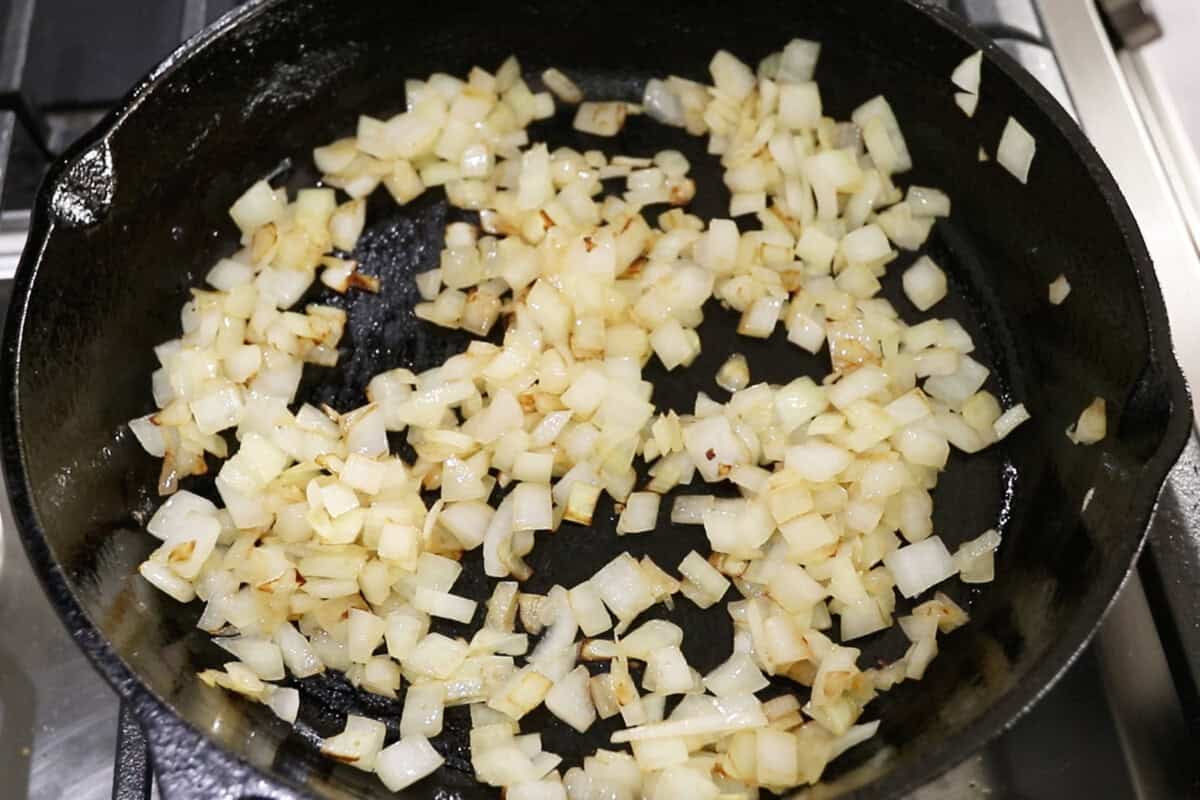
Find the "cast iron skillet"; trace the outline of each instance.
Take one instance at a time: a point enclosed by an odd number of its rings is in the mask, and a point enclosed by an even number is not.
[[[334,677],[306,680],[300,722],[294,731],[259,707],[199,685],[194,672],[224,659],[193,625],[199,609],[177,605],[136,577],[135,569],[154,544],[139,526],[155,505],[156,462],[142,453],[123,423],[150,410],[151,345],[177,335],[179,306],[213,261],[236,246],[226,209],[245,186],[266,174],[294,186],[311,181],[310,148],[352,131],[358,112],[387,116],[404,107],[404,78],[499,64],[510,52],[519,54],[531,77],[553,63],[577,78],[592,97],[637,99],[646,77],[673,72],[700,79],[714,50],[727,47],[752,63],[796,35],[824,42],[818,74],[828,113],[840,118],[874,94],[885,91],[904,128],[917,168],[902,182],[941,186],[953,197],[954,216],[936,226],[928,251],[950,272],[953,292],[936,311],[965,321],[994,374],[988,385],[1006,404],[1023,400],[1035,418],[998,447],[971,458],[953,457],[936,495],[936,528],[951,546],[993,525],[1004,531],[995,583],[975,590],[952,587],[973,621],[948,638],[926,678],[880,697],[867,715],[884,719],[879,737],[831,766],[825,780],[833,794],[892,797],[926,782],[979,748],[1035,702],[1085,644],[1130,568],[1164,478],[1189,430],[1188,394],[1172,355],[1164,308],[1145,247],[1112,178],[1078,129],[1047,93],[992,44],[941,10],[895,1],[654,4],[637,1],[529,3],[485,11],[463,2],[412,4],[264,0],[248,3],[184,45],[50,172],[39,195],[8,321],[3,358],[8,403],[1,418],[7,484],[29,556],[72,634],[145,725],[164,797],[365,797],[385,794],[374,778],[318,757],[314,737],[335,732],[351,711],[398,720],[398,704],[356,692]],[[350,313],[341,366],[309,373],[302,395],[343,409],[359,405],[368,375],[397,365],[426,368],[465,346],[466,339],[414,320],[412,274],[436,264],[443,224],[456,214],[435,191],[402,210],[376,196],[356,258],[383,281],[383,294],[331,299]],[[826,367],[783,341],[755,342],[732,336],[734,316],[714,307],[703,324],[703,358],[683,376],[650,371],[659,404],[683,408],[733,350],[747,353],[755,379],[779,382]],[[642,154],[672,145],[688,153],[702,189],[693,207],[702,216],[722,216],[727,201],[703,143],[639,118],[607,144],[573,133],[565,115],[532,130],[534,140]],[[604,507],[593,530],[569,527],[537,545],[533,589],[579,581],[616,552],[610,507]],[[470,778],[462,709],[448,714],[447,766],[405,796],[494,797]],[[1036,136],[1038,150],[1027,187],[976,155],[981,145],[992,155],[1009,114]],[[687,630],[687,655],[701,668],[713,666],[728,651],[728,620],[681,604],[674,616]],[[605,743],[613,726],[600,724],[582,739],[540,712],[524,724],[569,761]],[[969,120],[954,105],[948,75],[975,48],[986,51],[980,112]],[[669,530],[665,504],[660,532],[622,542],[671,567],[704,539],[692,529]],[[1073,447],[1063,431],[1095,394],[1109,400],[1109,437],[1095,447]],[[895,657],[902,645],[894,631],[865,641],[866,659]],[[896,289],[907,255],[891,267],[885,293],[911,321],[916,312]],[[1060,272],[1069,276],[1074,291],[1061,308],[1048,305],[1045,287]],[[463,591],[482,598],[488,587],[480,577],[463,579]],[[465,575],[482,574],[470,556]]]

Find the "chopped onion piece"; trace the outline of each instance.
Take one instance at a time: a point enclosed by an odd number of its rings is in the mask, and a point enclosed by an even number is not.
[[[957,568],[952,558],[939,536],[931,536],[923,540],[898,549],[884,556],[884,563],[891,572],[897,588],[905,598],[912,598],[955,574]]]
[[[1007,170],[1023,184],[1027,183],[1029,171],[1035,154],[1036,146],[1035,140],[1021,124],[1011,117],[1009,117],[1001,137],[996,154],[997,162]]]
[[[377,759],[381,751],[386,733],[386,728],[383,723],[362,716],[348,715],[344,731],[322,742],[320,748],[322,754],[365,771],[374,771]]]
[[[424,736],[405,737],[380,751],[376,759],[375,772],[390,791],[397,792],[402,790],[433,773],[444,763],[444,759],[432,746]]]
[[[962,112],[968,117],[973,117],[977,109],[979,98],[977,94],[966,92],[956,92],[954,95],[954,100]]]
[[[628,111],[626,104],[622,102],[596,102],[588,101],[580,103],[578,110],[574,118],[573,127],[582,132],[594,135],[608,137],[614,136],[623,128]]]
[[[994,578],[993,555],[1001,542],[1000,534],[993,529],[989,529],[975,539],[964,543],[954,554],[953,558],[961,580],[965,583],[988,583]]]
[[[921,311],[926,311],[947,295],[947,282],[945,274],[929,256],[922,256],[904,272],[902,280],[904,291],[909,300]]]
[[[750,381],[750,372],[745,356],[735,353],[727,360],[717,372],[716,381],[720,387],[731,393],[746,388]]]
[[[617,535],[653,531],[656,527],[661,496],[653,492],[634,492],[625,500],[625,507],[620,516],[617,526]]]
[[[282,197],[265,181],[259,180],[242,194],[229,210],[230,216],[245,236],[261,227],[276,221],[285,213],[286,193]]]
[[[576,623],[586,636],[596,636],[612,627],[612,623],[607,611],[599,594],[590,582],[585,581],[572,589],[567,593],[568,601]]]
[[[975,51],[961,62],[954,70],[951,76],[951,81],[963,91],[975,94],[979,93],[982,56],[982,51]]]
[[[782,51],[776,78],[780,82],[796,82],[812,80],[819,56],[821,46],[819,42],[796,38],[789,41]]]
[[[685,127],[686,119],[680,98],[669,88],[668,83],[658,79],[651,79],[647,83],[643,93],[642,104],[649,116],[661,123],[677,127]]]
[[[656,693],[662,695],[681,694],[690,692],[695,687],[691,669],[678,646],[671,645],[666,647],[658,648],[649,653],[647,657],[644,683],[647,689],[651,689]]]
[[[555,68],[549,68],[542,73],[542,80],[546,87],[565,103],[573,104],[580,103],[583,98],[583,93],[580,89],[572,80],[559,70]]]
[[[1054,281],[1050,283],[1048,288],[1049,300],[1052,305],[1059,305],[1064,302],[1071,290],[1070,284],[1065,276],[1060,274]]]
[[[762,710],[762,704],[751,694],[742,694],[719,698],[704,698],[709,701],[702,713],[686,718],[670,720],[617,731],[611,737],[612,743],[618,743],[685,736],[709,735],[766,726],[767,720]]]
[[[912,209],[914,215],[941,217],[949,217],[951,208],[951,200],[944,192],[933,188],[913,185],[908,188],[906,201]]]
[[[517,531],[528,530],[547,530],[553,528],[551,491],[548,485],[521,483],[513,491],[513,504],[512,508],[513,530]]]
[[[1023,404],[1017,404],[1000,415],[993,424],[993,429],[997,439],[1003,439],[1013,431],[1019,425],[1031,418],[1031,416]]]
[[[145,451],[150,455],[161,458],[166,455],[166,438],[160,426],[153,421],[155,415],[151,414],[129,421],[129,427]]]
[[[687,580],[682,591],[701,608],[708,608],[720,601],[730,586],[729,580],[713,567],[702,557],[694,551],[690,551],[679,566],[679,570]]]
[[[443,724],[443,713],[446,697],[446,685],[438,682],[411,684],[405,695],[403,712],[400,722],[400,733],[403,738],[414,736],[435,736],[441,733]]]
[[[747,653],[735,652],[722,664],[705,676],[703,680],[705,688],[717,696],[752,694],[767,687],[769,683]]]
[[[298,714],[300,699],[299,691],[289,687],[280,687],[275,689],[266,697],[266,705],[282,720],[289,723],[295,723]]]
[[[452,620],[463,623],[469,623],[474,615],[477,603],[466,598],[440,591],[432,590],[425,587],[418,587],[413,600],[414,607],[433,616]]]
[[[489,707],[506,714],[517,721],[534,708],[542,703],[554,684],[549,679],[531,667],[526,667],[513,675],[488,701]]]
[[[1067,429],[1067,437],[1075,444],[1091,445],[1104,439],[1107,431],[1106,404],[1104,398],[1096,397],[1081,413],[1076,423]]]
[[[654,604],[655,599],[648,580],[636,561],[627,553],[622,553],[599,570],[590,580],[597,590],[605,604],[619,620],[627,623]]]

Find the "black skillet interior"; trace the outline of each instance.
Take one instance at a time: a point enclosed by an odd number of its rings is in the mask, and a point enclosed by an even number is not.
[[[953,291],[935,311],[964,322],[994,373],[988,385],[1007,404],[1023,400],[1035,418],[1007,441],[981,455],[953,458],[936,493],[936,528],[951,546],[996,525],[1004,534],[995,583],[949,591],[971,610],[972,624],[948,638],[927,677],[878,699],[867,716],[883,718],[880,735],[829,769],[830,789],[882,796],[913,787],[958,761],[1005,726],[1044,690],[1086,639],[1130,565],[1158,486],[1184,439],[1187,399],[1167,344],[1164,311],[1132,220],[1099,161],[1054,102],[994,48],[985,61],[980,111],[970,120],[955,107],[949,73],[982,42],[953,36],[944,17],[898,2],[694,4],[653,7],[643,2],[524,4],[489,11],[460,3],[432,6],[308,1],[252,5],[219,36],[202,35],[180,62],[153,76],[134,96],[105,141],[116,181],[110,204],[70,175],[106,181],[104,157],[56,174],[69,191],[43,191],[34,238],[45,234],[44,248],[26,254],[5,346],[14,415],[6,418],[6,467],[32,556],[80,641],[125,694],[149,690],[184,719],[270,774],[328,798],[383,795],[375,779],[314,755],[313,739],[336,731],[349,711],[398,720],[399,703],[358,693],[334,677],[305,681],[301,723],[294,733],[264,710],[199,686],[193,672],[224,659],[193,626],[199,609],[177,605],[133,576],[152,543],[137,524],[155,505],[156,463],[142,453],[122,423],[150,410],[151,345],[177,335],[179,306],[213,261],[236,246],[226,209],[245,186],[289,161],[279,179],[294,187],[310,183],[310,148],[352,131],[358,113],[388,116],[403,108],[405,78],[495,66],[515,52],[532,78],[552,64],[576,78],[591,97],[637,100],[645,78],[670,72],[702,80],[711,53],[726,47],[752,64],[796,35],[823,41],[818,75],[827,114],[841,118],[874,94],[886,93],[904,129],[917,167],[900,182],[939,186],[953,197],[954,217],[936,226],[928,251],[950,274]],[[412,274],[436,266],[444,222],[455,217],[438,190],[399,210],[380,191],[371,201],[368,230],[354,255],[384,283],[380,296],[317,297],[349,310],[350,324],[339,368],[309,372],[303,394],[345,410],[360,404],[368,376],[396,365],[425,369],[464,347],[468,338],[415,321]],[[712,376],[730,352],[746,353],[754,379],[778,383],[827,371],[826,357],[809,357],[777,336],[764,343],[733,336],[734,314],[712,306],[701,330],[705,352],[685,374],[648,367],[659,404],[686,409],[699,389],[721,398]],[[706,218],[725,215],[727,196],[702,141],[636,117],[614,141],[574,133],[566,111],[530,133],[553,144],[647,156],[668,146],[687,153],[700,189],[692,210]],[[609,505],[591,529],[568,525],[555,536],[539,536],[532,589],[580,581],[618,551]],[[488,797],[470,778],[464,713],[451,712],[442,745],[449,765],[409,796]],[[703,670],[728,652],[729,622],[719,609],[702,614],[685,601],[670,616],[686,628],[686,654]],[[989,160],[1009,114],[1035,135],[1039,149],[1026,187]],[[672,568],[689,549],[706,550],[700,529],[670,527],[665,504],[659,532],[619,543]],[[604,744],[614,725],[600,724],[582,738],[539,711],[524,724],[570,762]],[[1091,449],[1071,445],[1062,432],[1095,394],[1109,400],[1110,437]],[[907,253],[890,268],[884,291],[910,322],[919,317],[897,288]],[[863,640],[866,661],[898,655],[897,632]],[[46,225],[72,201],[100,219],[91,226]],[[1061,272],[1070,277],[1073,293],[1062,307],[1049,306],[1045,287]],[[479,599],[489,591],[472,554],[459,588]]]

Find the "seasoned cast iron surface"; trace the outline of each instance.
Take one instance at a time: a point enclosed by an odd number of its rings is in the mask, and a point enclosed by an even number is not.
[[[979,113],[969,120],[954,106],[948,74],[974,47],[904,3],[860,1],[835,4],[764,3],[736,10],[718,2],[650,10],[642,3],[518,5],[502,15],[351,3],[267,3],[170,72],[158,76],[99,150],[75,154],[76,163],[111,165],[112,181],[95,196],[41,201],[35,238],[53,212],[62,223],[25,265],[6,344],[6,365],[20,368],[13,398],[21,452],[9,446],[6,463],[33,554],[58,602],[99,664],[160,728],[160,760],[187,764],[188,734],[130,680],[123,664],[179,715],[262,769],[330,798],[384,795],[374,778],[315,755],[315,738],[339,731],[347,712],[383,717],[395,733],[401,703],[357,692],[333,675],[303,681],[301,721],[294,732],[259,707],[200,686],[193,673],[228,658],[193,627],[200,608],[176,604],[134,576],[154,542],[138,528],[155,506],[156,461],[143,454],[122,423],[150,410],[151,345],[177,335],[179,307],[213,261],[237,247],[226,209],[248,183],[270,173],[294,188],[313,182],[310,148],[353,131],[358,112],[387,117],[404,107],[403,80],[439,70],[463,75],[474,63],[493,69],[511,52],[522,58],[530,80],[552,63],[574,77],[591,97],[637,100],[646,77],[672,72],[702,80],[710,54],[724,46],[751,63],[798,35],[824,42],[818,75],[827,114],[841,118],[876,93],[887,92],[918,165],[899,182],[940,186],[953,197],[954,215],[936,226],[927,251],[950,274],[951,295],[933,310],[964,322],[993,373],[987,385],[1006,405],[1023,400],[1035,418],[1002,444],[974,457],[954,454],[935,495],[935,528],[951,547],[995,525],[1004,534],[995,583],[970,590],[951,580],[946,590],[971,610],[972,624],[948,637],[924,681],[904,685],[872,703],[866,718],[883,717],[880,736],[836,762],[826,775],[841,790],[877,777],[872,797],[914,786],[954,763],[999,730],[1039,694],[1085,640],[1129,565],[1179,431],[1167,425],[1186,400],[1165,344],[1163,312],[1130,217],[1092,152],[1027,77],[1021,86],[989,59]],[[447,207],[440,190],[398,209],[381,190],[371,199],[368,227],[353,256],[383,283],[379,296],[314,291],[311,298],[346,308],[350,322],[337,369],[308,368],[302,396],[344,410],[360,405],[368,377],[390,367],[428,368],[466,347],[469,337],[415,320],[413,274],[437,266],[444,224],[467,214]],[[556,535],[539,533],[529,590],[581,581],[625,547],[672,570],[689,549],[708,552],[702,528],[671,526],[665,500],[656,533],[616,539],[611,502],[604,500],[591,529],[567,523]],[[711,303],[700,331],[705,350],[692,368],[667,374],[654,361],[646,370],[660,407],[688,410],[699,390],[723,400],[712,376],[731,352],[745,353],[755,382],[826,374],[828,356],[810,357],[777,335],[766,342],[735,336],[736,315]],[[700,190],[691,209],[705,218],[726,215],[719,166],[700,140],[637,117],[612,141],[576,133],[568,110],[530,130],[532,140],[643,156],[668,146],[686,152]],[[408,796],[493,797],[470,778],[466,709],[454,709],[439,744],[449,763]],[[683,599],[667,615],[685,628],[684,653],[704,671],[728,655],[731,630],[721,608],[702,613]],[[1010,113],[1035,135],[1039,148],[1027,187],[976,154],[981,144],[991,153]],[[571,764],[607,742],[614,720],[578,736],[541,709],[522,723]],[[1110,437],[1096,448],[1074,448],[1062,432],[1094,394],[1109,399]],[[892,630],[858,641],[867,663],[900,655],[903,636]],[[491,593],[477,554],[467,554],[457,591],[480,600]],[[906,253],[889,267],[884,293],[910,322],[920,318],[899,290],[899,275],[914,256]],[[1046,285],[1061,272],[1071,277],[1072,297],[1058,309],[1046,302]],[[208,749],[193,757],[214,781]],[[261,777],[253,793],[275,796]],[[200,478],[188,487],[214,494]]]

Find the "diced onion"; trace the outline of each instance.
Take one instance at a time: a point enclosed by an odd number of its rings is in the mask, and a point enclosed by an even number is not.
[[[625,507],[620,516],[617,527],[617,534],[640,533],[654,530],[657,525],[658,512],[660,501],[660,496],[653,492],[634,492],[627,498]]]
[[[1060,274],[1056,279],[1049,284],[1048,290],[1049,300],[1052,305],[1059,305],[1063,303],[1068,296],[1071,290],[1070,284],[1065,276]]]
[[[923,256],[904,272],[902,280],[904,291],[909,300],[921,311],[926,311],[947,295],[947,281],[944,272],[927,256]]]
[[[961,62],[954,70],[951,76],[951,81],[963,91],[975,94],[979,93],[982,58],[982,51],[975,51]]]
[[[886,555],[884,561],[895,580],[897,589],[906,597],[912,598],[953,575],[957,570],[953,559],[939,537],[931,536],[919,542],[905,546]]]
[[[934,188],[913,185],[909,187],[906,196],[906,201],[912,209],[915,215],[942,217],[949,217],[951,209],[951,200],[944,192]]]
[[[428,737],[436,736],[442,732],[444,708],[446,697],[446,684],[435,682],[413,684],[409,686],[404,699],[404,706],[400,724],[400,733],[403,738],[415,736]]]
[[[730,695],[752,694],[767,687],[769,683],[750,657],[744,653],[735,652],[731,657],[704,677],[704,684],[707,689],[719,697]]]
[[[996,155],[996,161],[1022,183],[1027,183],[1030,168],[1035,154],[1036,146],[1035,140],[1022,125],[1013,118],[1009,116],[1000,140]]]
[[[722,366],[716,376],[716,383],[727,391],[734,392],[747,387],[750,381],[750,371],[744,355],[734,353]]]
[[[682,104],[678,96],[673,93],[666,82],[658,79],[650,79],[647,83],[643,93],[642,104],[648,115],[661,123],[677,127],[684,127],[686,121]]]
[[[276,715],[282,720],[289,723],[294,723],[297,718],[300,701],[299,691],[293,688],[282,687],[276,689],[268,695],[267,704]]]
[[[993,424],[993,429],[997,439],[1003,439],[1015,429],[1019,425],[1031,418],[1029,413],[1023,404],[1018,404],[1004,412],[997,418]]]
[[[386,732],[385,726],[380,722],[356,715],[349,715],[343,732],[322,742],[320,748],[322,753],[340,762],[345,763],[365,771],[373,771],[376,767],[376,760],[382,748]]]
[[[1090,445],[1098,442],[1105,438],[1107,431],[1107,418],[1106,403],[1104,398],[1096,397],[1081,413],[1077,421],[1067,431],[1067,437],[1075,444]]]
[[[979,96],[976,94],[968,92],[956,92],[954,95],[954,101],[967,117],[973,117],[978,106]]]
[[[574,119],[573,126],[576,130],[593,135],[608,137],[615,136],[623,127],[628,113],[626,105],[620,102],[595,102],[589,101],[580,103],[579,107]]]
[[[517,800],[644,796],[653,800],[785,792],[818,780],[831,758],[875,734],[879,722],[860,721],[873,694],[925,674],[944,636],[967,622],[967,614],[940,592],[898,618],[894,590],[911,599],[957,573],[964,583],[993,580],[1000,534],[990,530],[950,554],[934,530],[933,490],[953,448],[972,454],[1003,438],[1030,416],[1022,404],[1003,412],[966,328],[950,317],[913,323],[880,294],[902,250],[914,253],[900,284],[922,313],[947,297],[949,278],[921,250],[952,202],[938,187],[896,184],[914,160],[888,99],[873,96],[842,122],[826,115],[842,103],[813,81],[821,45],[797,38],[752,66],[723,50],[710,60],[711,86],[674,76],[647,81],[641,105],[605,98],[584,102],[580,87],[556,68],[540,74],[547,91],[532,91],[516,58],[458,77],[440,73],[405,82],[404,111],[389,118],[360,115],[352,135],[312,151],[322,186],[291,192],[258,180],[230,207],[242,248],[215,263],[181,309],[179,336],[158,345],[150,389],[157,410],[128,422],[142,449],[162,460],[158,489],[169,496],[146,524],[161,544],[138,569],[148,583],[179,602],[203,601],[197,625],[237,659],[197,676],[296,721],[300,692],[273,682],[336,670],[355,688],[397,701],[400,740],[386,749],[383,723],[354,715],[321,749],[402,791],[444,763],[429,739],[442,735],[447,707],[470,706],[470,756],[476,779]],[[399,367],[370,378],[363,401],[338,396],[338,407],[298,404],[306,366],[337,368],[350,312],[309,296],[382,288],[350,253],[380,246],[367,221],[374,191],[402,206],[440,185],[448,204],[473,214],[446,224],[436,264],[415,276],[414,320],[472,337],[462,350],[420,371]],[[653,370],[685,370],[702,356],[701,332],[715,313],[737,313],[739,336],[782,337],[830,364],[829,374],[752,383],[748,361],[732,344],[714,378],[725,394],[664,410]],[[612,138],[637,113],[706,138],[729,193],[729,218],[705,220],[687,208],[699,190],[683,148],[628,155],[531,142],[532,122],[554,116],[556,99],[573,105],[577,131]],[[700,482],[727,486],[673,497],[669,526],[704,526],[675,571],[623,550],[590,576],[536,593],[527,589],[547,536],[583,555],[615,516],[617,535],[697,536],[658,526],[663,495]],[[569,771],[521,721],[541,706],[578,732],[620,714],[619,750],[600,749]],[[677,596],[732,619],[733,645],[722,665],[702,676],[684,656],[698,645],[653,609],[677,610]],[[911,643],[899,660],[861,670],[849,642],[897,624]],[[1034,140],[1010,119],[999,161],[1026,181]],[[980,53],[955,69],[956,100],[970,116],[978,100]],[[1081,444],[1103,439],[1106,413],[1100,399],[1068,433]],[[790,692],[760,702],[771,675],[813,687],[807,704]],[[214,502],[180,488],[209,468],[218,458]],[[478,567],[497,581],[482,616],[477,609]]]
[[[953,560],[963,582],[968,583],[983,583],[990,582],[994,576],[993,554],[1001,542],[1001,536],[993,529],[989,529],[975,539],[961,545],[954,555]]]
[[[444,759],[423,736],[406,737],[383,749],[377,756],[375,770],[380,779],[389,790],[395,792],[401,791],[434,772],[444,763]]]

